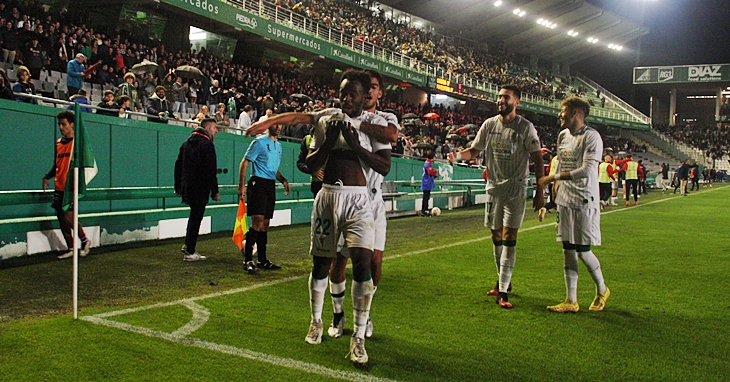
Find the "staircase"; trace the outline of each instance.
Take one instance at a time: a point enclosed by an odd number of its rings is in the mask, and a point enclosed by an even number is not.
[[[681,162],[688,158],[694,161],[704,161],[704,155],[698,155],[697,151],[688,147],[684,147],[680,148],[681,144],[667,137],[660,133],[653,130],[623,130],[630,135],[630,139],[639,144],[645,144],[650,151],[660,154],[677,162]]]

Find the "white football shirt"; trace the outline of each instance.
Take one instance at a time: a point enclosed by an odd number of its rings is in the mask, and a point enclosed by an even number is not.
[[[556,204],[563,206],[577,209],[594,208],[599,208],[599,198],[598,166],[601,161],[603,149],[603,143],[599,133],[592,128],[585,125],[573,135],[568,128],[559,133],[557,142],[558,146],[558,171],[571,173],[571,180],[561,180],[556,199]]]
[[[519,115],[511,122],[504,125],[498,115],[486,120],[480,128],[470,148],[485,151],[485,157],[489,175],[487,185],[488,190],[498,188],[508,194],[523,192],[527,185],[529,174],[529,165],[530,153],[540,151],[540,141],[536,130],[531,122]]]

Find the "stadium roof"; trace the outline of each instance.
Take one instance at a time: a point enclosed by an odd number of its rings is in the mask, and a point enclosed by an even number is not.
[[[459,32],[464,38],[491,45],[496,41],[504,41],[507,50],[549,61],[571,64],[610,50],[609,44],[615,47],[621,46],[649,32],[648,28],[643,27],[635,22],[599,8],[582,0],[537,0],[533,1],[517,0],[423,0],[419,1],[407,0],[378,0],[383,4]],[[597,39],[595,43],[588,42],[589,37]],[[579,32],[574,36],[569,35],[568,31]]]

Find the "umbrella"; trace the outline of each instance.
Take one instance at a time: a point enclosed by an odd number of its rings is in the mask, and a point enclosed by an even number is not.
[[[440,118],[438,114],[431,112],[424,115],[425,120],[426,119],[436,119]]]
[[[474,124],[469,124],[462,126],[468,130],[478,129],[480,127]]]
[[[131,68],[131,72],[135,73],[136,74],[141,74],[155,70],[158,66],[156,63],[149,61],[145,59],[141,62],[137,64],[136,64]]]
[[[203,79],[204,75],[198,68],[188,65],[183,65],[175,68],[175,74],[181,78],[194,79]]]
[[[313,100],[312,99],[312,98],[304,94],[303,94],[297,93],[299,94],[294,94],[289,97],[293,100],[295,100],[300,103],[305,103]]]
[[[462,127],[458,129],[455,131],[458,133],[464,133],[468,130],[464,127]]]
[[[462,138],[460,135],[456,134],[448,134],[446,137],[446,139],[453,140],[458,140]]]
[[[420,149],[428,149],[433,150],[434,148],[435,147],[431,144],[427,142],[420,142],[413,146],[413,148]]]
[[[410,113],[403,115],[403,117],[401,117],[405,120],[406,119],[417,119],[419,118],[416,114]]]

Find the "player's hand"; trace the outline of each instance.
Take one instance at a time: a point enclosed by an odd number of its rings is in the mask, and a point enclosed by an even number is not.
[[[361,150],[362,146],[360,145],[359,138],[358,134],[353,127],[346,123],[341,126],[341,132],[343,137],[348,145],[356,152]]]
[[[534,195],[533,198],[533,205],[534,211],[539,211],[543,208],[545,204],[544,197],[542,190],[542,188],[536,190]]]
[[[323,180],[324,176],[324,167],[323,167],[319,169],[313,174],[313,177],[318,180]]]
[[[449,163],[453,165],[453,162],[455,158],[455,151],[454,151],[447,153],[447,159]]]
[[[326,124],[326,128],[325,139],[322,145],[327,148],[333,147],[339,139],[340,134],[341,130],[341,126],[345,124],[345,122],[341,120],[334,119],[330,119]]]
[[[239,192],[238,192],[240,196],[241,200],[244,200],[244,196],[246,195],[246,187],[245,185],[241,185],[239,188]]]
[[[291,189],[290,185],[288,181],[284,181],[283,184],[283,185],[285,189],[285,195],[289,195],[291,193]]]
[[[46,192],[46,188],[47,190],[49,184],[48,179],[45,179],[45,177],[42,181],[42,188],[44,193]]]
[[[218,201],[220,201],[220,194],[218,193],[214,195],[213,195],[212,199],[217,202]]]

